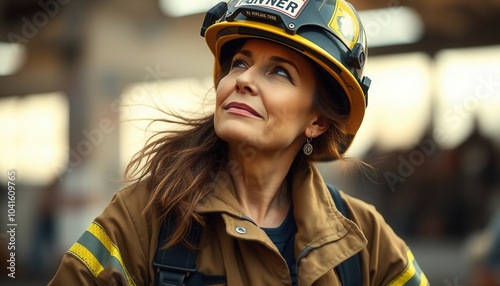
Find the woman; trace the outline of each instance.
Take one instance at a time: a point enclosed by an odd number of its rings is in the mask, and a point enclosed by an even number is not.
[[[180,276],[187,284],[200,285],[194,277],[212,280],[211,285],[341,285],[337,265],[359,253],[362,285],[427,285],[427,281],[406,245],[391,229],[373,207],[342,193],[342,197],[348,210],[349,220],[339,212],[324,181],[312,161],[342,159],[363,118],[369,81],[362,73],[366,51],[364,31],[353,7],[344,1],[232,1],[217,5],[207,13],[201,33],[215,57],[215,73],[216,101],[214,114],[202,119],[181,119],[190,128],[180,131],[171,131],[149,143],[131,162],[127,171],[140,175],[131,186],[117,193],[112,201],[64,257],[51,285],[153,285],[159,280],[153,264],[163,221],[170,220],[168,240],[159,244],[168,250],[180,245],[194,250],[197,269],[188,277]],[[199,243],[194,244],[187,238],[195,233],[200,225]]]

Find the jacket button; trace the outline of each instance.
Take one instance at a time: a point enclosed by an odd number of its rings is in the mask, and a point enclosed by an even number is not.
[[[247,232],[246,228],[241,226],[237,226],[235,229],[236,232],[240,234],[245,234]]]

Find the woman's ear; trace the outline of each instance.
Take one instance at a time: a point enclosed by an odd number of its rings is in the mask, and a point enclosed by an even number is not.
[[[320,116],[316,116],[308,125],[305,131],[305,133],[306,137],[310,138],[312,133],[312,137],[316,137],[322,134],[327,131],[330,126],[330,124],[324,117]]]

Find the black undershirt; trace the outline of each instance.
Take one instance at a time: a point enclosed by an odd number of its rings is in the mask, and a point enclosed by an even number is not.
[[[284,258],[288,266],[290,273],[292,281],[292,285],[297,285],[297,280],[296,263],[294,253],[294,240],[297,229],[293,213],[293,207],[291,207],[285,219],[282,224],[278,227],[274,228],[262,228],[274,244],[275,244],[283,258]]]

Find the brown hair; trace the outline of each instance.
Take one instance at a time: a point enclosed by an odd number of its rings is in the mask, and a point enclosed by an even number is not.
[[[181,242],[190,229],[194,220],[203,224],[203,220],[200,215],[195,212],[195,206],[201,199],[208,195],[218,176],[222,171],[227,160],[226,143],[217,137],[214,131],[213,120],[213,115],[197,119],[186,118],[175,114],[176,120],[157,120],[172,123],[184,124],[188,129],[177,131],[165,131],[157,134],[149,139],[143,149],[134,155],[125,172],[129,177],[133,177],[132,181],[145,181],[150,193],[144,213],[154,208],[160,213],[160,219],[164,219],[168,215],[173,215],[177,221],[176,228],[165,247]]]
[[[213,114],[205,117],[195,119],[168,113],[176,119],[160,119],[156,121],[179,124],[188,128],[180,130],[167,130],[159,133],[149,139],[143,149],[135,154],[125,171],[126,175],[135,179],[129,179],[134,182],[145,181],[150,193],[144,212],[156,209],[160,214],[162,220],[167,216],[175,216],[177,223],[175,229],[164,248],[169,247],[180,242],[186,243],[185,238],[195,220],[204,225],[203,217],[195,211],[195,205],[210,193],[213,187],[222,176],[227,175],[227,144],[217,136],[214,130]],[[317,66],[316,69],[318,81],[317,94],[312,105],[330,124],[328,131],[312,141],[315,150],[312,155],[307,157],[300,151],[293,165],[309,161],[316,161],[326,159],[342,159],[342,144],[348,141],[347,133],[343,127],[349,104],[343,96],[341,87]],[[232,58],[226,55],[220,71],[215,77],[215,86],[229,71]],[[244,43],[239,40],[236,46],[231,45],[231,53],[235,53]]]
[[[325,161],[343,159],[343,154],[352,140],[352,135],[347,134],[346,125],[347,117],[350,111],[350,106],[348,98],[339,83],[317,64],[313,63],[314,70],[317,81],[317,89],[316,94],[313,100],[313,107],[320,116],[327,121],[330,125],[326,132],[314,139],[311,143],[314,147],[314,152],[309,156],[311,161]]]

